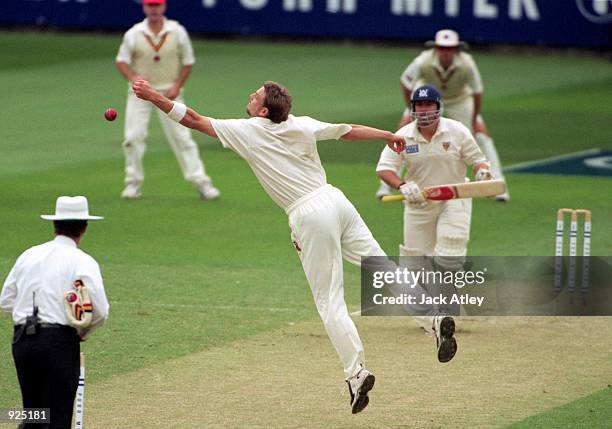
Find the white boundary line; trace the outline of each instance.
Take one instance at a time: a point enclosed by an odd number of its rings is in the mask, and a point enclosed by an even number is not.
[[[562,155],[556,156],[539,160],[529,161],[513,165],[503,168],[503,172],[511,172],[515,170],[524,168],[528,167],[532,167],[541,165],[545,165],[551,162],[574,158],[575,157],[589,155],[593,155],[604,152],[602,151],[604,150],[597,148],[593,149]]]

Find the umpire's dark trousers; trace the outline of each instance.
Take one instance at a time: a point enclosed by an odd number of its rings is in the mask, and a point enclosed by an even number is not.
[[[50,408],[50,424],[25,424],[20,427],[36,429],[71,429],[73,405],[77,390],[80,367],[80,341],[75,329],[71,327],[62,325],[56,325],[52,327],[40,327],[35,335],[18,334],[19,328],[15,326],[15,334],[12,351],[22,395],[23,408]]]

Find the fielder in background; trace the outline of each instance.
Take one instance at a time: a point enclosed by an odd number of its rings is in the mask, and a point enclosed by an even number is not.
[[[412,92],[414,88],[427,84],[435,86],[441,94],[444,103],[443,116],[460,122],[468,128],[473,134],[477,143],[490,162],[492,173],[495,178],[504,180],[501,165],[497,151],[480,112],[483,98],[483,87],[480,73],[471,55],[461,50],[466,48],[467,44],[459,40],[459,35],[454,31],[446,29],[437,32],[434,41],[430,41],[425,45],[431,48],[421,53],[406,69],[400,78],[401,86],[407,107],[398,125],[398,129],[408,124],[412,119],[410,109]],[[391,189],[382,181],[381,185],[376,194],[377,198],[391,194]],[[502,202],[509,201],[510,197],[507,191],[499,196],[495,199]]]
[[[466,181],[467,165],[472,166],[477,181],[491,179],[490,167],[469,129],[457,121],[441,117],[442,106],[441,97],[436,88],[428,84],[416,89],[411,96],[411,113],[415,120],[398,130],[397,134],[406,138],[406,149],[400,154],[385,148],[382,152],[377,167],[377,176],[392,188],[397,189],[405,196],[406,202],[404,213],[404,243],[398,247],[400,256],[408,256],[409,269],[418,270],[424,268],[429,270],[434,268],[431,264],[431,256],[436,267],[451,271],[461,270],[466,256],[469,237],[472,203],[471,199],[454,199],[446,201],[430,201],[425,199],[421,190],[425,187]],[[416,318],[428,332],[433,332],[434,318]],[[405,166],[405,177],[401,178],[396,173]],[[452,288],[444,288],[450,293]]]
[[[57,199],[55,215],[42,215],[41,218],[54,221],[55,239],[27,250],[20,255],[5,281],[0,297],[0,309],[12,313],[14,325],[12,352],[22,395],[23,408],[50,408],[51,428],[70,428],[80,369],[80,342],[85,339],[107,319],[109,308],[98,263],[90,256],[78,248],[87,228],[88,221],[103,219],[89,214],[87,199],[83,196],[71,197],[62,196]],[[39,428],[40,424],[26,424],[22,427]]]
[[[391,153],[404,149],[404,138],[385,131],[360,125],[336,124],[322,122],[306,116],[298,117],[291,115],[292,98],[287,89],[275,82],[267,82],[250,96],[247,109],[250,119],[219,120],[200,115],[182,104],[170,100],[158,93],[145,81],[136,81],[134,91],[138,97],[150,101],[173,119],[187,126],[219,139],[224,147],[232,150],[247,162],[266,192],[288,215],[293,244],[298,253],[318,311],[330,339],[342,362],[350,392],[352,413],[359,413],[369,403],[368,392],[373,388],[375,377],[364,367],[364,349],[356,328],[350,316],[344,299],[343,280],[343,259],[360,266],[362,256],[386,256],[383,251],[354,207],[340,190],[328,184],[317,150],[317,140],[385,140]],[[450,323],[452,318],[439,316],[438,321]]]
[[[183,86],[189,75],[195,60],[190,39],[185,29],[177,21],[165,19],[166,0],[143,0],[143,9],[146,19],[135,25],[125,33],[116,60],[116,67],[131,84],[138,79],[146,79],[159,91],[170,99],[182,100]],[[148,126],[152,108],[150,104],[139,100],[133,93],[129,85],[125,119],[123,150],[125,157],[125,187],[121,195],[127,199],[136,199],[141,197],[141,190],[144,179],[143,159],[146,149],[145,139],[148,133]],[[171,120],[160,113],[158,117],[168,141],[177,159],[185,179],[196,187],[203,200],[214,200],[220,196],[219,190],[213,186],[211,178],[207,175],[196,143],[192,138],[190,130]]]

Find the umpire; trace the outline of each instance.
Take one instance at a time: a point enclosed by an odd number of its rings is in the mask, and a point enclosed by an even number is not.
[[[74,400],[78,386],[80,343],[107,319],[109,308],[98,263],[90,256],[78,248],[87,228],[87,221],[104,219],[89,214],[87,198],[81,196],[71,197],[64,196],[57,198],[55,215],[41,215],[42,219],[54,221],[55,238],[51,241],[30,248],[20,255],[5,281],[0,297],[0,309],[12,313],[14,324],[12,351],[22,395],[23,408],[50,408],[50,425],[22,423],[22,428],[59,428],[66,429],[71,427]]]

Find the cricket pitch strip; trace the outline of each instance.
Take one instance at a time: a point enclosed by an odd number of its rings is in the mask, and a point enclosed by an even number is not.
[[[606,375],[612,373],[612,344],[602,342],[602,334],[612,329],[612,318],[594,317],[461,317],[457,319],[459,352],[449,364],[437,363],[434,339],[425,335],[410,318],[356,317],[356,322],[365,346],[367,367],[378,377],[368,408],[358,415],[351,415],[348,395],[341,366],[319,320],[310,320],[125,374],[88,385],[85,428],[248,428],[290,428],[467,427],[500,427],[566,403],[606,387]]]

